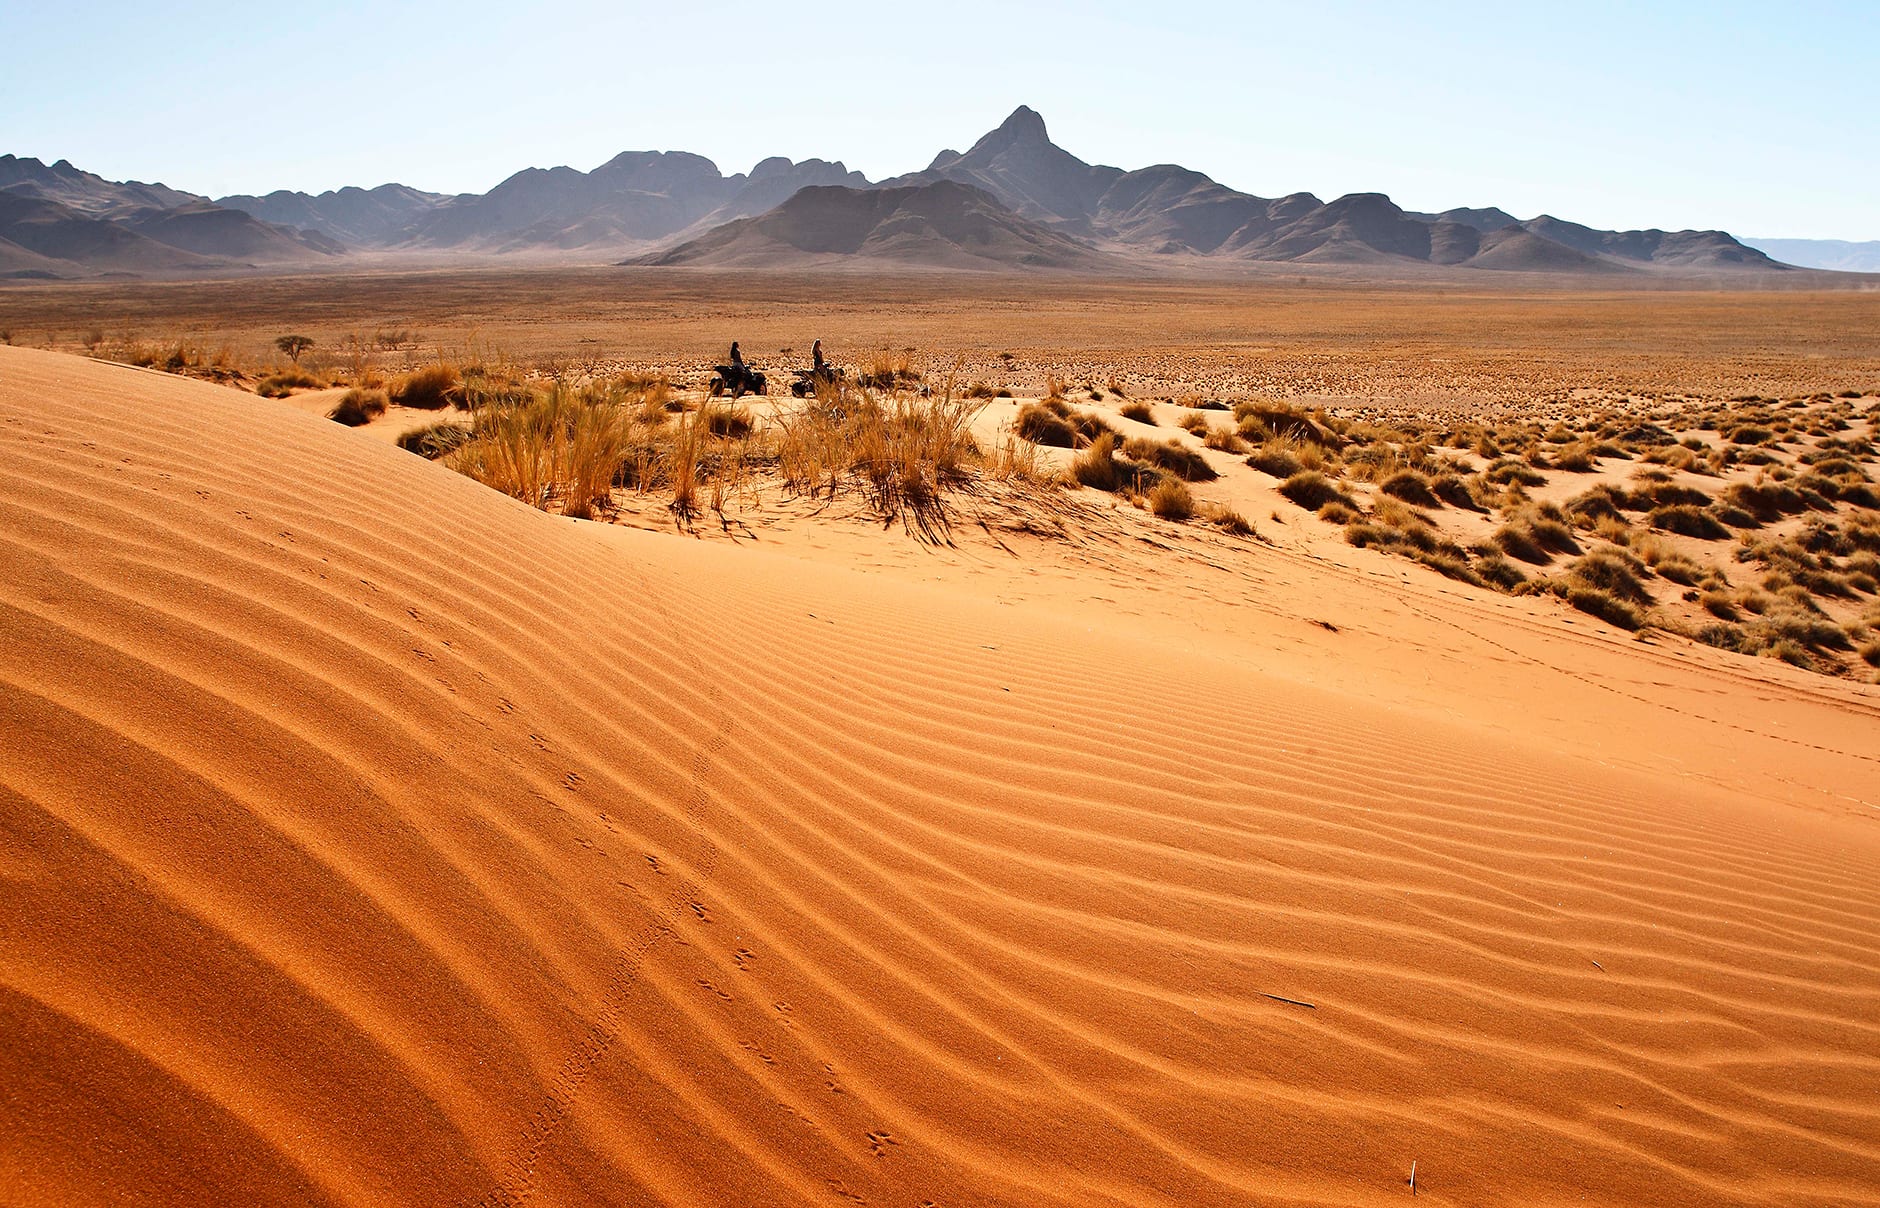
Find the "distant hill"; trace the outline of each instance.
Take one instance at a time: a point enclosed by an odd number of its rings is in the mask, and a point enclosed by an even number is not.
[[[345,254],[345,249],[324,236],[266,224],[241,211],[220,208],[201,198],[169,208],[116,204],[103,211],[85,210],[42,196],[39,188],[0,188],[0,273],[79,277],[101,273],[186,274],[252,266],[316,262]],[[93,192],[92,202],[98,205],[103,193]]]
[[[761,216],[736,220],[671,250],[631,261],[638,264],[751,267],[796,267],[837,258],[881,261],[911,266],[985,270],[1040,269],[1091,271],[1117,266],[1113,260],[1084,243],[1013,212],[981,189],[945,179],[921,185],[867,189],[832,186],[807,187]]]
[[[385,184],[369,190],[352,186],[315,195],[278,190],[263,197],[236,195],[217,198],[217,205],[246,212],[263,221],[315,232],[341,243],[364,247],[389,246],[407,237],[418,218],[447,200],[446,195],[424,192],[399,184]]]
[[[205,200],[167,209],[142,209],[118,216],[118,222],[157,241],[201,255],[257,264],[291,263],[345,254],[345,247],[323,234],[265,223],[240,210],[222,208]]]
[[[764,212],[809,185],[841,184],[864,188],[868,180],[837,162],[812,159],[799,163],[777,156],[758,163],[749,174],[723,175],[711,160],[685,152],[625,152],[587,173],[567,166],[518,171],[486,193],[445,196],[391,183],[371,190],[348,188],[315,195],[281,191],[262,196],[228,196],[218,202],[275,223],[291,224],[358,247],[487,253],[617,251],[683,238],[728,221]]]
[[[1775,238],[1746,238],[1743,242],[1780,261],[1803,267],[1826,270],[1869,273],[1880,273],[1880,241],[1854,242],[1849,241]]]
[[[0,190],[14,195],[55,202],[85,215],[98,216],[126,208],[168,208],[208,199],[161,185],[138,182],[110,182],[92,173],[80,170],[64,159],[49,166],[34,158],[24,158],[0,154]]]
[[[766,158],[746,173],[724,175],[710,159],[681,151],[627,151],[586,172],[566,166],[520,170],[486,192],[445,196],[399,184],[208,199],[160,185],[108,181],[69,165],[0,155],[0,194],[55,204],[80,217],[111,221],[174,249],[207,258],[207,266],[171,258],[174,269],[325,262],[349,249],[398,251],[431,257],[525,255],[589,261],[627,257],[639,263],[777,263],[845,258],[952,267],[1093,268],[1176,273],[1259,263],[1331,264],[1387,272],[1409,265],[1535,273],[1771,274],[1786,271],[1785,259],[1816,267],[1880,270],[1880,246],[1773,240],[1752,247],[1722,231],[1602,231],[1545,214],[1524,220],[1496,206],[1459,207],[1435,213],[1406,211],[1382,193],[1356,193],[1326,201],[1305,191],[1269,198],[1235,190],[1190,167],[1164,163],[1131,170],[1087,163],[1052,141],[1042,115],[1023,104],[963,152],[943,150],[924,169],[875,184],[837,160]],[[0,272],[50,272],[30,241],[0,252]],[[98,261],[166,262],[161,252],[97,241]],[[893,193],[891,204],[817,193],[793,205],[804,189]],[[944,184],[974,191],[901,194]],[[82,260],[72,272],[98,271]]]
[[[91,216],[59,202],[8,192],[0,192],[0,238],[46,260],[60,262],[51,270],[65,276],[101,272],[166,273],[215,268],[215,259],[163,243],[117,222]]]

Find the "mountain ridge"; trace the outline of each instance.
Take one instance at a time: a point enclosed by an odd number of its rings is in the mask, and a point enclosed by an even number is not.
[[[1563,272],[1780,273],[1790,267],[1723,231],[1602,231],[1545,214],[1522,220],[1499,207],[1459,207],[1435,213],[1406,211],[1382,193],[1354,193],[1327,201],[1302,191],[1270,199],[1233,189],[1192,168],[1166,162],[1132,170],[1086,162],[1052,141],[1042,114],[1022,104],[962,152],[943,150],[923,169],[874,183],[838,160],[766,158],[746,173],[725,174],[709,158],[682,151],[626,151],[586,172],[567,166],[522,169],[484,193],[438,194],[395,183],[312,194],[286,191],[211,199],[158,184],[108,181],[70,165],[0,156],[0,193],[69,207],[73,248],[117,249],[80,255],[72,271],[121,271],[126,257],[177,273],[273,264],[314,263],[354,250],[396,252],[429,257],[527,255],[666,263],[697,262],[701,256],[772,261],[815,223],[849,224],[853,252],[799,251],[823,259],[840,254],[916,263],[924,247],[938,266],[1136,266],[1137,271],[1180,271],[1188,264],[1297,263],[1384,267],[1415,264],[1496,271]],[[823,194],[763,225],[749,221],[782,210],[805,189],[890,190],[930,188],[943,182],[974,190],[976,194],[924,193],[915,204],[940,207],[921,216]],[[104,220],[209,261],[205,264],[117,246],[123,240],[79,238],[77,220]],[[891,257],[869,235],[877,221],[928,225],[893,244],[903,252]],[[24,250],[0,259],[0,271],[49,271],[20,258],[51,253],[1,232]],[[978,232],[962,244],[955,237],[974,223]],[[210,211],[247,215],[252,226]]]

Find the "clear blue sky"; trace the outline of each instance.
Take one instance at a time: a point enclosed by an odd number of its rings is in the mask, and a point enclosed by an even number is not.
[[[1600,227],[1720,227],[1744,235],[1880,240],[1880,4],[1865,2],[1480,4],[1234,3],[776,3],[712,0],[660,4],[464,0],[454,5],[344,1],[293,8],[204,2],[55,4],[0,0],[9,53],[0,80],[0,150],[215,195],[399,181],[440,192],[482,191],[523,166],[593,167],[623,149],[690,149],[739,172],[767,154],[841,159],[875,179],[922,167],[942,147],[961,149],[1023,102],[1042,112],[1056,142],[1086,159],[1127,168],[1176,161],[1252,193],[1383,191],[1413,210],[1497,204],[1524,218],[1544,211]]]

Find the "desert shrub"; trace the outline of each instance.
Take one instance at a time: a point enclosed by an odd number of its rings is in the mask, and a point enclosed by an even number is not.
[[[1439,572],[1448,578],[1478,586],[1487,586],[1486,580],[1463,554],[1449,549],[1411,550],[1406,553],[1411,559]]]
[[[1075,448],[1080,444],[1077,430],[1067,419],[1047,407],[1037,404],[1027,404],[1020,409],[1014,423],[1014,430],[1022,438],[1035,444],[1063,448]]]
[[[1589,553],[1569,564],[1564,577],[1571,584],[1597,589],[1634,604],[1650,604],[1652,597],[1643,580],[1650,572],[1639,559],[1617,549],[1600,549]]]
[[[276,398],[288,396],[295,389],[319,388],[325,384],[305,371],[293,369],[265,377],[256,384],[256,395],[267,398]]]
[[[1583,443],[1575,443],[1563,447],[1557,450],[1554,457],[1554,463],[1557,468],[1570,472],[1581,473],[1589,472],[1597,468],[1596,459],[1590,447]]]
[[[979,400],[989,400],[997,396],[994,388],[982,381],[973,381],[964,391],[964,398]]]
[[[1775,433],[1768,428],[1751,425],[1745,425],[1730,432],[1728,438],[1731,443],[1739,445],[1761,445],[1771,443],[1775,438]]]
[[[1162,476],[1158,470],[1116,457],[1116,438],[1114,434],[1106,433],[1100,436],[1072,462],[1071,475],[1082,485],[1107,492],[1131,491],[1142,492],[1156,484]]]
[[[1124,447],[1125,454],[1135,460],[1153,465],[1187,482],[1204,482],[1216,480],[1220,476],[1201,454],[1176,439],[1160,443],[1138,438],[1127,442]]]
[[[565,515],[589,518],[627,467],[634,445],[633,417],[627,408],[609,402],[597,391],[576,389],[557,384],[545,394],[522,404],[478,409],[468,438],[449,457],[449,465],[468,476],[545,511],[557,503]],[[702,434],[705,420],[696,414],[679,429],[681,438]]]
[[[1181,521],[1189,519],[1195,514],[1195,502],[1191,492],[1184,482],[1176,478],[1165,477],[1148,492],[1149,510],[1159,518]]]
[[[361,426],[384,414],[387,406],[387,399],[384,391],[355,388],[347,391],[329,413],[328,418],[348,426]]]
[[[859,384],[865,388],[883,391],[893,391],[919,382],[923,374],[913,366],[912,351],[883,349],[873,352],[860,368]],[[1060,393],[1061,389],[1053,392],[1053,397]]]
[[[1482,505],[1478,503],[1465,480],[1453,473],[1438,474],[1429,480],[1429,489],[1436,498],[1451,506],[1468,511],[1482,511]]]
[[[462,394],[462,378],[453,366],[440,363],[402,375],[393,381],[388,392],[392,404],[414,409],[435,410],[452,405]]]
[[[1655,508],[1648,516],[1648,523],[1662,530],[1705,540],[1718,540],[1730,537],[1730,531],[1706,510],[1692,505],[1680,504]]]
[[[1608,484],[1599,484],[1568,500],[1562,509],[1578,523],[1590,525],[1602,518],[1622,518],[1621,511],[1636,509],[1636,503],[1624,492]]]
[[[1565,597],[1573,607],[1617,627],[1631,631],[1641,628],[1644,622],[1643,615],[1635,605],[1607,591],[1588,586],[1570,586]]]
[[[1536,486],[1544,484],[1546,480],[1545,476],[1518,460],[1503,458],[1492,465],[1485,471],[1483,476],[1487,482],[1497,485],[1519,484],[1525,486]]]
[[[1554,554],[1578,554],[1580,547],[1562,509],[1550,503],[1520,508],[1510,513],[1508,520],[1492,537],[1493,543],[1509,556],[1537,565],[1542,565],[1552,561]]]
[[[703,413],[707,429],[715,437],[734,439],[748,438],[754,429],[754,418],[749,410],[739,405],[709,407]]]
[[[445,420],[406,432],[399,437],[397,442],[399,447],[424,457],[429,460],[438,460],[470,440],[471,428],[463,424]]]
[[[1740,615],[1736,603],[1727,591],[1713,590],[1701,594],[1700,603],[1705,610],[1725,621],[1735,621]]]
[[[1250,467],[1275,478],[1286,479],[1301,472],[1301,464],[1290,442],[1272,437],[1246,459]]]
[[[1774,522],[1784,516],[1804,511],[1807,505],[1800,492],[1785,484],[1772,481],[1754,483],[1738,483],[1726,488],[1722,494],[1722,502],[1740,509],[1764,523]]]
[[[1392,474],[1381,483],[1379,488],[1382,492],[1415,506],[1432,508],[1441,506],[1442,502],[1432,490],[1428,478],[1414,470],[1404,469]]]
[[[1635,476],[1630,500],[1639,508],[1673,506],[1703,507],[1712,503],[1711,496],[1700,490],[1674,481],[1660,472],[1643,472]]]
[[[1157,423],[1152,410],[1147,403],[1139,401],[1126,403],[1118,412],[1125,418],[1148,425],[1153,426]]]
[[[1737,625],[1726,623],[1713,623],[1699,627],[1689,635],[1696,641],[1714,647],[1735,652],[1742,652],[1745,642],[1745,632]]]
[[[1770,653],[1773,647],[1783,643],[1790,643],[1804,649],[1850,650],[1852,644],[1846,633],[1837,625],[1821,616],[1797,610],[1784,610],[1767,613],[1746,626],[1744,648],[1747,653]]]
[[[1680,470],[1689,470],[1698,464],[1697,454],[1690,449],[1679,445],[1672,445],[1652,449],[1645,454],[1643,460],[1654,465],[1661,465]]]
[[[1880,667],[1880,641],[1874,641],[1862,646],[1859,650],[1859,655],[1864,662],[1871,666]]]
[[[1108,423],[1094,413],[1073,411],[1063,400],[1049,400],[1039,403],[1029,403],[1021,408],[1014,422],[1014,429],[1019,436],[1036,444],[1073,449],[1086,447],[1105,433],[1113,431]]]
[[[1289,476],[1278,488],[1281,494],[1294,503],[1309,510],[1317,511],[1328,503],[1337,502],[1355,509],[1355,503],[1330,480],[1317,471],[1300,471]]]
[[[1246,451],[1246,443],[1234,430],[1208,428],[1202,436],[1203,447],[1229,454],[1240,454]]]
[[[1195,412],[1191,412],[1180,417],[1176,422],[1177,427],[1188,432],[1193,435],[1204,438],[1212,429],[1206,417]]]
[[[1316,511],[1318,518],[1327,522],[1340,525],[1348,525],[1359,518],[1359,513],[1346,503],[1338,500],[1333,500],[1326,503]]]
[[[1246,537],[1256,536],[1255,526],[1237,511],[1224,505],[1209,504],[1204,507],[1204,515],[1208,523],[1231,535]]]
[[[1477,572],[1485,582],[1505,591],[1511,590],[1526,581],[1527,576],[1515,565],[1497,553],[1478,554],[1475,565]]]

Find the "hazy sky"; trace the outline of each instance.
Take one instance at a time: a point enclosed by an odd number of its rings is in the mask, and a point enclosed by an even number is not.
[[[1210,3],[754,3],[705,0],[657,4],[464,0],[451,5],[341,1],[295,7],[206,3],[0,3],[8,50],[0,81],[0,151],[73,162],[112,179],[149,179],[212,195],[399,181],[438,192],[483,191],[520,167],[566,164],[588,170],[624,149],[694,150],[737,172],[767,155],[841,159],[875,179],[923,167],[941,147],[964,148],[1022,102],[1043,113],[1055,141],[1083,158],[1128,168],[1175,161],[1253,194],[1385,192],[1412,210],[1496,204],[1524,218],[1544,211],[1600,227],[1720,227],[1744,235],[1880,240],[1880,2],[1524,4]]]

